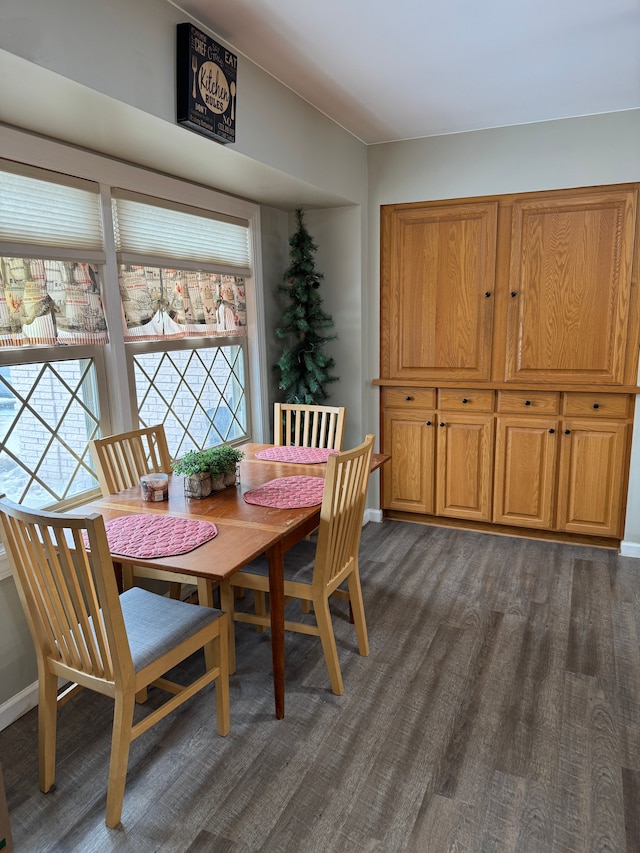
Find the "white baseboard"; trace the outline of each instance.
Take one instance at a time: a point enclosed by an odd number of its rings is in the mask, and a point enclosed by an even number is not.
[[[370,508],[365,510],[364,517],[364,523],[371,522],[381,523],[383,519],[382,510]]]
[[[620,554],[627,557],[640,558],[640,543],[634,542],[628,542],[623,540],[620,544]]]
[[[38,683],[34,682],[7,701],[0,706],[0,731],[6,728],[14,722],[20,717],[38,705]]]

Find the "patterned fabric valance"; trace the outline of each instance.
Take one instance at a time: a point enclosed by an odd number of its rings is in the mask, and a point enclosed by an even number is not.
[[[2,257],[0,261],[0,346],[104,344],[108,343],[107,327],[103,309],[98,269],[89,263],[79,262]]]
[[[124,318],[126,341],[149,340],[198,336],[233,336],[246,334],[246,314],[245,279],[238,276],[123,264],[119,268],[120,291]]]

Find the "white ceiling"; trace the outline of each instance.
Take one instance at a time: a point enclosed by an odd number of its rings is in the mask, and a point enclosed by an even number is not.
[[[640,108],[640,0],[397,0],[180,0],[175,5],[367,144]]]

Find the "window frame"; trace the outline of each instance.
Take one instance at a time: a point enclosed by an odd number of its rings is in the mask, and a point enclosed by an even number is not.
[[[125,343],[128,383],[130,391],[130,405],[135,418],[138,412],[138,403],[136,389],[134,360],[135,356],[140,354],[173,351],[192,351],[198,349],[216,349],[227,346],[236,346],[241,348],[244,354],[245,374],[244,394],[247,405],[247,438],[241,441],[250,441],[253,433],[252,427],[253,415],[252,408],[250,404],[251,372],[249,368],[248,339],[247,335],[228,337],[205,337],[173,339],[153,341],[129,342]],[[242,443],[238,440],[228,442],[234,444]]]
[[[268,441],[272,419],[268,407],[269,378],[267,356],[263,283],[260,205],[184,179],[73,147],[64,143],[38,137],[16,128],[0,125],[0,147],[4,159],[35,169],[57,174],[61,181],[89,181],[99,184],[104,233],[105,263],[101,265],[104,308],[108,326],[110,343],[105,346],[79,345],[72,348],[34,347],[0,348],[0,365],[87,358],[94,358],[100,408],[101,427],[106,434],[137,428],[137,403],[129,375],[127,347],[141,345],[124,342],[121,315],[116,256],[111,217],[111,189],[124,186],[136,193],[161,200],[165,203],[202,209],[247,221],[253,262],[252,276],[247,276],[247,333],[243,343],[246,348],[246,395],[248,414],[248,441]],[[213,339],[187,339],[180,346],[190,347],[238,345],[239,338],[217,337]],[[55,258],[59,256],[55,249],[42,248],[38,255]],[[0,580],[11,573],[3,559],[0,563]],[[91,493],[86,493],[76,504],[89,502]],[[23,246],[24,256],[37,256]],[[166,342],[170,348],[176,348],[178,341]],[[23,254],[16,245],[15,256]]]
[[[48,140],[30,140],[27,146],[22,132],[0,127],[0,145],[5,159],[20,164],[20,168],[48,171],[61,182],[88,181],[99,186],[104,236],[105,261],[101,266],[104,310],[107,320],[110,342],[105,347],[82,345],[67,348],[47,347],[0,348],[0,365],[82,358],[87,354],[94,359],[99,396],[101,429],[104,435],[138,427],[138,413],[131,352],[143,352],[145,347],[172,349],[241,345],[245,353],[247,424],[247,439],[261,441],[270,433],[270,419],[266,404],[268,385],[261,260],[260,209],[258,205],[212,189],[87,152],[72,151],[68,146]],[[189,338],[162,342],[124,342],[118,273],[111,208],[112,191],[127,186],[132,192],[158,201],[161,205],[193,209],[247,222],[253,274],[245,277],[247,288],[247,335],[242,337]],[[42,256],[42,249],[37,249],[27,254]],[[43,254],[56,255],[55,249],[47,249]]]

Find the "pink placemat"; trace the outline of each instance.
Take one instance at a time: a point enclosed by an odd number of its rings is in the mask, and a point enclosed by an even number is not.
[[[289,509],[314,506],[322,502],[324,483],[324,478],[304,476],[293,476],[272,480],[256,488],[245,493],[244,498],[247,503],[274,508]]]
[[[310,464],[327,462],[328,456],[338,451],[321,448],[313,448],[294,446],[278,446],[260,451],[255,454],[256,458],[263,460],[274,461],[289,462],[303,464]]]
[[[217,529],[214,523],[187,518],[160,515],[143,514],[117,517],[104,523],[111,553],[134,558],[151,558],[176,555],[188,552],[217,536]]]

